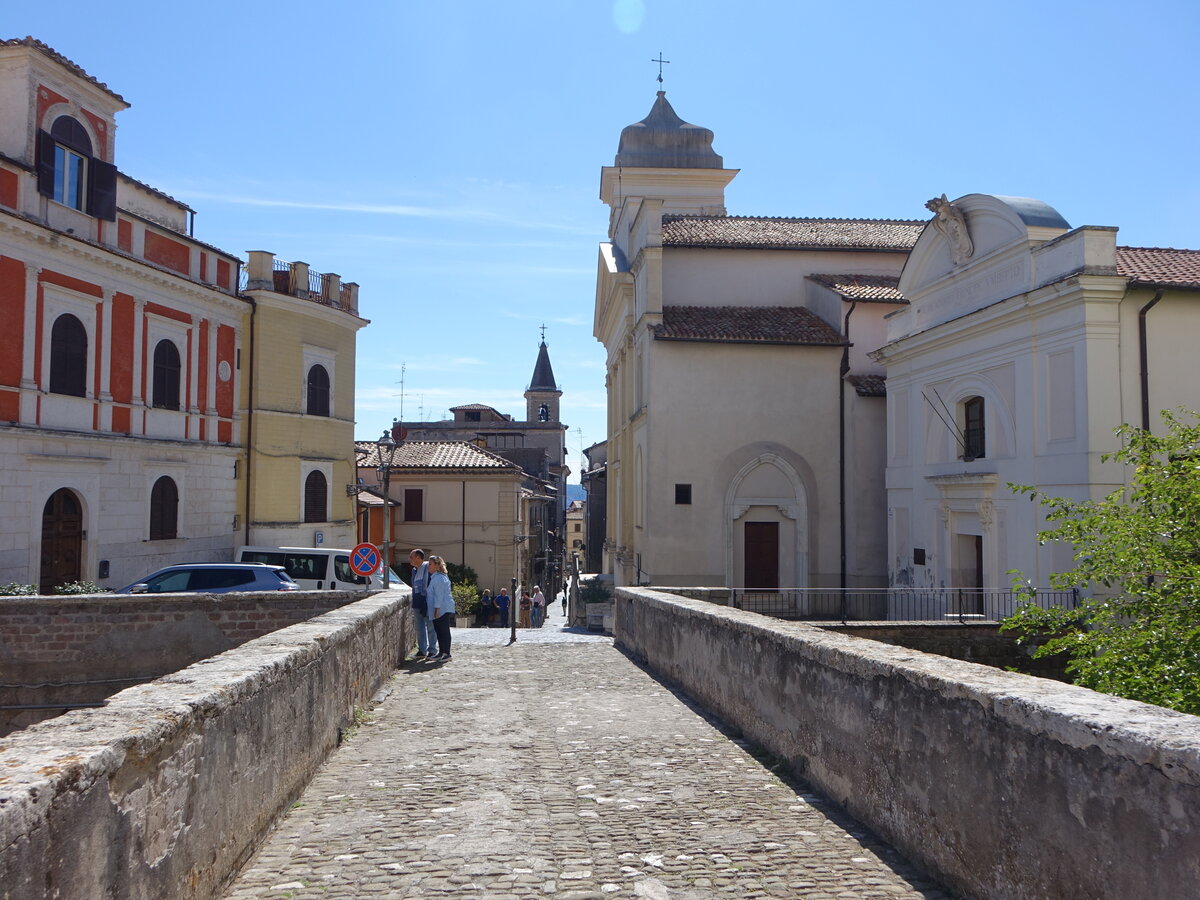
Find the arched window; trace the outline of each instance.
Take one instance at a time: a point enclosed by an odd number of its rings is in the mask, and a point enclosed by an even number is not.
[[[155,346],[153,361],[152,405],[156,408],[176,410],[180,409],[180,374],[181,366],[179,353],[173,341],[164,339]]]
[[[327,480],[322,472],[314,470],[307,476],[304,486],[304,523],[324,522],[328,520],[327,507]]]
[[[54,176],[53,199],[68,206],[81,210],[85,209],[88,162],[92,155],[91,142],[84,127],[76,120],[68,116],[59,116],[52,125],[51,134],[54,140]]]
[[[93,155],[92,143],[86,128],[72,116],[59,116],[52,124],[49,132],[39,130],[37,134],[37,186],[40,193],[62,204],[109,221],[115,220],[116,204],[116,167]]]
[[[308,372],[307,381],[307,399],[306,410],[309,415],[330,416],[330,379],[327,371],[322,365],[313,365]]]
[[[65,314],[56,318],[51,331],[49,392],[82,397],[86,396],[87,374],[87,334],[83,324],[75,315]]]
[[[967,461],[985,457],[986,452],[985,429],[985,411],[984,398],[975,396],[963,401],[963,428],[964,450],[963,456]]]
[[[175,539],[177,535],[178,505],[178,489],[172,478],[163,475],[154,484],[151,492],[149,538],[151,540]]]
[[[548,422],[550,418],[550,411],[547,404],[541,404],[538,411],[538,422]]]

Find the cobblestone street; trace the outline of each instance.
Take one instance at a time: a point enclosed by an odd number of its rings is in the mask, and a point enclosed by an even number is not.
[[[949,896],[802,783],[792,782],[613,648],[611,638],[565,630],[561,616],[553,616],[541,630],[519,630],[517,644],[507,648],[508,631],[455,629],[453,661],[445,664],[406,663],[360,728],[332,756],[227,894],[228,898],[430,897],[509,898],[699,900],[703,898],[945,898]]]

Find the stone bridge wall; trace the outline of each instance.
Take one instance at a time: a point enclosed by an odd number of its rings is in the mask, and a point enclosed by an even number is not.
[[[393,671],[414,638],[408,592],[380,593],[267,635],[153,681],[120,691],[101,709],[79,710],[33,726],[0,741],[0,894],[7,900],[29,900],[51,896],[72,900],[116,897],[143,900],[213,897],[249,855],[272,821],[292,802],[339,739],[340,731]]]
[[[952,888],[974,898],[1059,900],[1194,896],[1200,880],[1200,719],[1056,682],[1008,672],[643,589],[616,590],[615,636],[619,646],[770,752]]]
[[[85,596],[0,598],[0,707],[96,703],[126,687],[151,680],[274,631],[310,619],[363,597],[362,593],[346,591],[313,591],[264,593],[135,595],[98,594]],[[62,709],[0,709],[0,738],[25,725],[59,715]]]

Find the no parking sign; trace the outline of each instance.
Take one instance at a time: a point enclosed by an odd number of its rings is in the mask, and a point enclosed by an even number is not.
[[[372,543],[361,543],[353,548],[350,555],[350,565],[355,574],[362,576],[368,576],[379,570],[381,563],[381,553]]]

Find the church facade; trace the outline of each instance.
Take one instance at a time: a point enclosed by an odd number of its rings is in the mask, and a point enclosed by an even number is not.
[[[924,222],[856,219],[788,219],[727,216],[723,191],[736,175],[712,149],[713,132],[682,121],[660,91],[649,116],[623,130],[614,165],[601,170],[601,198],[610,208],[609,240],[600,247],[593,332],[607,350],[608,425],[606,559],[618,584],[721,585],[750,588],[883,585],[886,579],[883,367],[866,354],[884,341],[884,316],[904,306],[897,279]]]
[[[1009,484],[1030,485],[1051,496],[1097,500],[1127,483],[1127,472],[1102,457],[1119,447],[1114,430],[1123,423],[1160,431],[1160,410],[1200,407],[1194,348],[1200,339],[1200,251],[1118,246],[1115,227],[1071,227],[1057,210],[1036,199],[972,194],[950,202],[944,197],[929,202],[935,215],[916,242],[899,284],[910,305],[889,319],[887,341],[873,357],[887,368],[889,579],[897,587],[1008,588],[1013,569],[1037,586],[1046,587],[1049,575],[1071,566],[1071,548],[1055,543],[1039,546],[1033,535],[1043,526],[1040,506],[1013,492]]]

